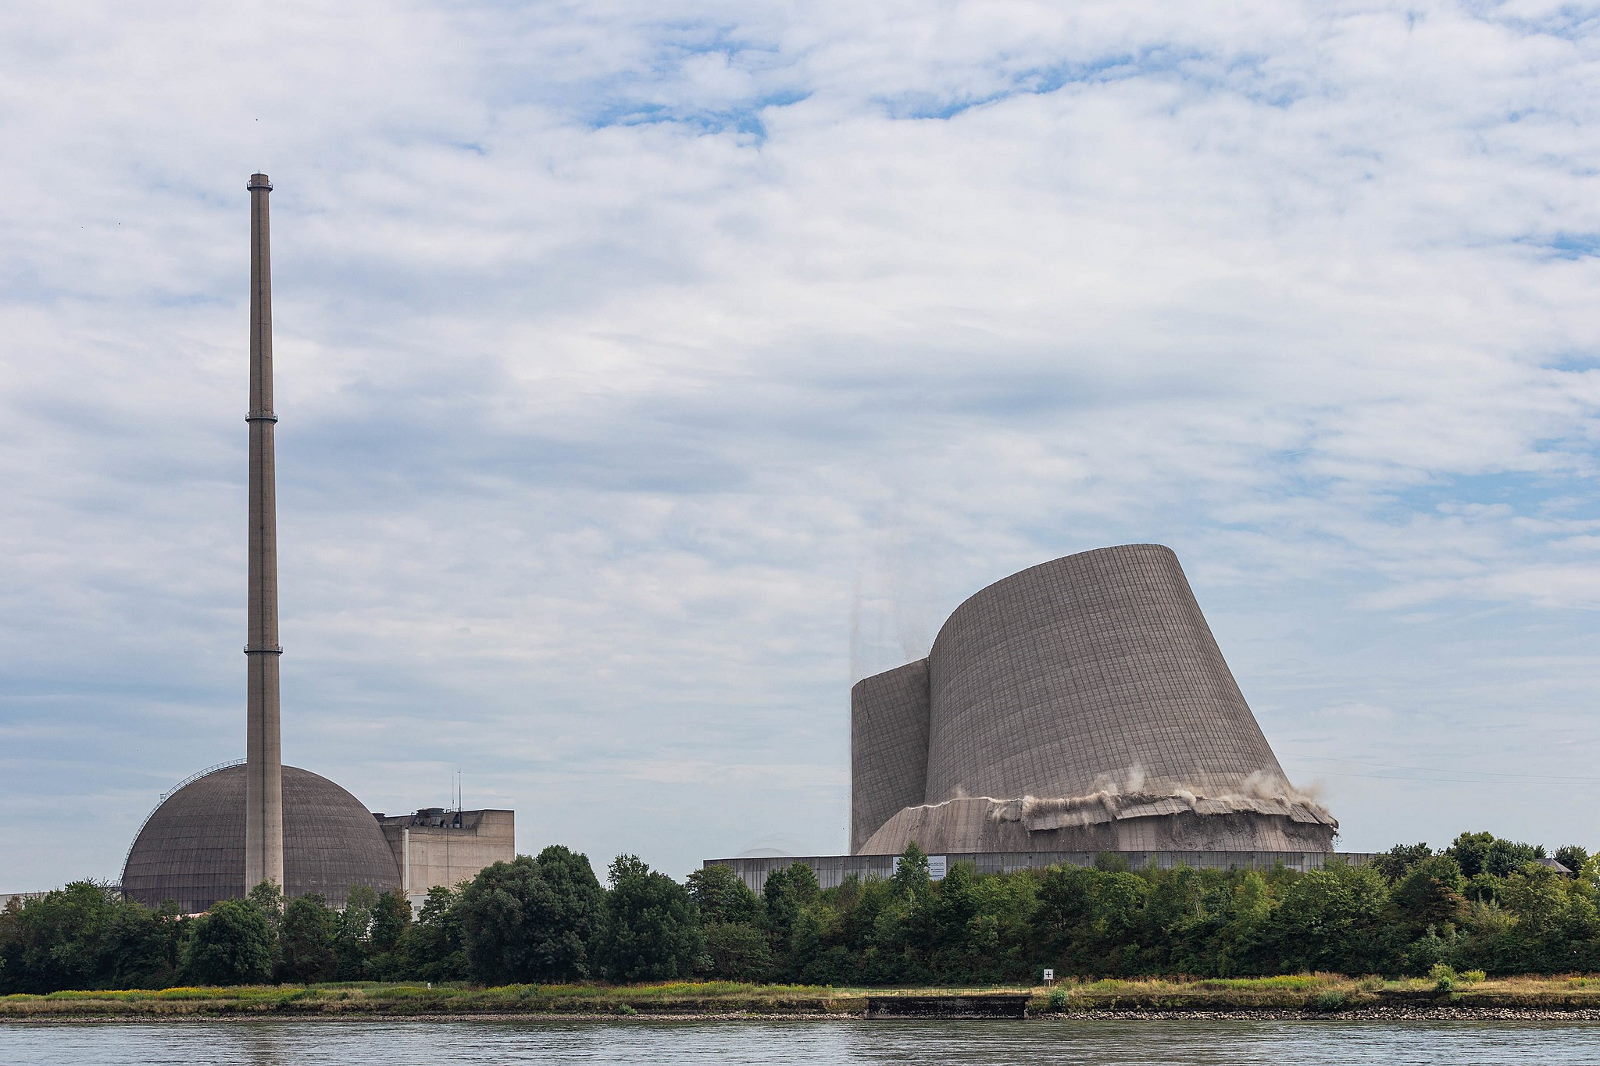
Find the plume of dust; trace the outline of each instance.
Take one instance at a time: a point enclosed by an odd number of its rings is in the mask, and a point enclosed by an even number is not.
[[[916,553],[909,547],[911,538],[908,524],[899,513],[886,515],[884,533],[878,545],[878,566],[882,579],[882,594],[889,608],[904,663],[925,657],[930,651],[933,633],[940,621],[934,617],[934,595],[924,552]]]
[[[927,656],[939,619],[935,618],[934,591],[926,568],[914,561],[904,523],[892,512],[882,521],[883,531],[874,544],[862,551],[853,584],[850,611],[850,671],[852,684],[873,673]],[[898,645],[900,659],[888,663],[885,651]]]
[[[849,627],[849,684],[852,686],[864,676],[862,669],[861,634],[862,578],[861,568],[858,564],[853,582],[850,610]]]

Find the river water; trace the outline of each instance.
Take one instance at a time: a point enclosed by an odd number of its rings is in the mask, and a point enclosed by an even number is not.
[[[747,1064],[1060,1064],[1198,1066],[1246,1066],[1449,1064],[1453,1066],[1575,1064],[1600,1064],[1600,1022],[1385,1022],[1324,1020],[912,1021],[689,1022],[647,1021],[564,1023],[549,1022],[241,1021],[205,1020],[158,1023],[96,1022],[0,1023],[0,1065],[13,1066],[448,1066],[519,1063],[648,1066],[712,1063]]]

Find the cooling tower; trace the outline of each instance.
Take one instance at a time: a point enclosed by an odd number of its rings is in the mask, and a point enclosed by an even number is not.
[[[1158,545],[1125,545],[1077,554],[1032,567],[979,591],[956,610],[939,632],[928,658],[863,680],[852,689],[852,853],[896,854],[913,841],[930,853],[1115,850],[1330,851],[1338,822],[1289,784],[1225,662],[1172,550]]]

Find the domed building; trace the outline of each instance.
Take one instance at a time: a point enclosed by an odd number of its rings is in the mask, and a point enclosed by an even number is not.
[[[202,912],[219,900],[241,897],[246,893],[244,852],[246,767],[241,762],[208,772],[173,791],[148,818],[129,851],[121,882],[125,897],[153,907],[172,899],[183,913]],[[377,819],[350,793],[332,781],[306,770],[286,765],[282,767],[285,895],[290,898],[317,892],[335,907],[343,906],[353,885],[367,885],[380,892],[401,888],[401,874],[395,856]]]

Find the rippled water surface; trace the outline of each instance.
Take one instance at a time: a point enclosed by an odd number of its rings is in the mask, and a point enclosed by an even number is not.
[[[279,1066],[432,1066],[516,1063],[569,1064],[819,1063],[1097,1064],[1168,1064],[1182,1066],[1333,1064],[1515,1064],[1600,1063],[1600,1023],[1582,1022],[1101,1021],[867,1022],[855,1020],[791,1022],[674,1022],[564,1023],[323,1021],[196,1021],[160,1023],[0,1023],[0,1065],[9,1066],[102,1066],[120,1064]]]

